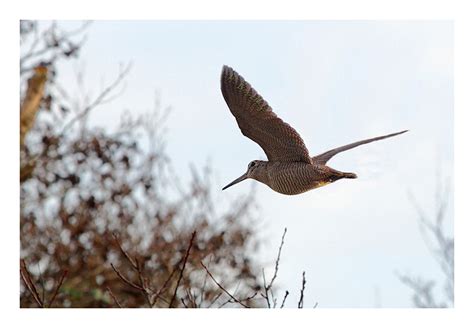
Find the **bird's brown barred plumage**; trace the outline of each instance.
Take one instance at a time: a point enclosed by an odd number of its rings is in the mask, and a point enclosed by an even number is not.
[[[229,67],[224,66],[221,78],[221,87],[222,93],[243,134],[260,145],[263,149],[268,157],[269,161],[292,162],[300,161],[311,164],[311,159],[303,140],[297,132],[289,125],[278,118],[266,101],[236,72]]]
[[[329,159],[340,152],[351,149],[360,145],[391,137],[407,132],[407,130],[374,138],[363,140],[330,150],[317,156],[311,157],[302,139],[296,130],[279,118],[268,104],[251,86],[248,82],[230,67],[224,65],[221,76],[221,90],[224,98],[240,129],[243,134],[260,145],[267,156],[268,161],[251,161],[246,173],[222,189],[225,189],[247,178],[252,178],[265,184],[277,192],[290,195],[298,194],[333,182],[343,178],[356,178],[355,173],[340,172],[325,165]]]

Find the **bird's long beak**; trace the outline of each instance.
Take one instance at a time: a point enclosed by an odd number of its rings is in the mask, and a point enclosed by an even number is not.
[[[224,190],[246,179],[247,179],[247,173],[244,174],[230,183],[224,187],[223,188],[222,190]]]

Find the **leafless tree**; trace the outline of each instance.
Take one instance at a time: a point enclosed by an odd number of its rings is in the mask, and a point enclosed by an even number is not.
[[[439,283],[432,279],[399,274],[399,277],[402,282],[413,290],[412,300],[416,307],[425,307],[429,308],[450,307],[454,306],[454,238],[447,230],[446,225],[449,218],[448,212],[450,191],[449,184],[450,180],[448,179],[443,183],[438,183],[435,201],[436,207],[435,212],[432,216],[424,211],[418,203],[414,196],[410,192],[410,197],[417,211],[421,235],[430,251],[434,260],[436,260],[444,278],[442,298],[435,296],[434,289]]]

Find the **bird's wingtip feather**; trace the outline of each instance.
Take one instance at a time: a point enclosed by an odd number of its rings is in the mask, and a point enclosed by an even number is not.
[[[229,66],[224,64],[222,68],[222,72],[224,73],[225,72],[230,72],[234,70]]]

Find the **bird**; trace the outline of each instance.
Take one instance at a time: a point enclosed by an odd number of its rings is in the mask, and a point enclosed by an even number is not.
[[[341,172],[326,165],[329,160],[338,153],[354,148],[361,145],[403,134],[406,130],[355,142],[329,150],[316,156],[310,156],[303,140],[296,130],[277,116],[270,106],[264,99],[245,79],[229,66],[224,65],[221,72],[220,84],[223,97],[232,114],[235,118],[242,134],[258,144],[266,154],[268,161],[254,160],[248,164],[247,170],[244,174],[228,184],[222,190],[226,189],[246,179],[253,179],[266,185],[278,193],[289,195],[297,195],[313,189],[325,186],[341,179],[355,179],[358,175],[348,172]]]

